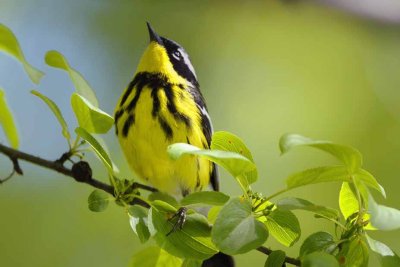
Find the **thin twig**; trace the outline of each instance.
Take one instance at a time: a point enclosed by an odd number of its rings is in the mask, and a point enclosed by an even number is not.
[[[0,184],[1,184],[12,178],[15,173],[16,173],[15,169],[13,169],[11,173],[5,178],[4,179],[0,179]]]
[[[61,164],[64,164],[68,159],[69,161],[72,155],[71,150],[70,151],[63,153],[61,157],[55,161]]]
[[[301,266],[301,261],[297,259],[285,256],[285,262],[296,266]],[[257,252],[258,251],[264,254],[269,255],[274,251],[266,247],[262,246],[261,246],[257,248]]]
[[[135,182],[134,184],[133,182],[133,188],[136,189],[141,189],[151,192],[158,192],[158,190],[156,188],[146,185]]]

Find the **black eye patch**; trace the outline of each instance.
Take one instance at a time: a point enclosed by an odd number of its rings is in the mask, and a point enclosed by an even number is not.
[[[184,50],[183,49],[182,47],[173,41],[170,40],[163,37],[161,37],[162,40],[165,48],[166,48],[169,58],[176,72],[181,76],[186,79],[194,85],[198,87],[198,83],[196,78],[194,74],[186,64],[183,58],[183,56],[179,50],[180,49]]]

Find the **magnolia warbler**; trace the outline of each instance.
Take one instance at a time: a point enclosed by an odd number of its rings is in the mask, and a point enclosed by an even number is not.
[[[169,158],[166,147],[174,143],[187,143],[202,148],[209,148],[213,129],[204,99],[200,91],[195,71],[183,47],[171,40],[158,35],[147,22],[150,38],[150,42],[141,59],[134,77],[122,95],[115,110],[115,118],[116,132],[123,151],[131,167],[138,176],[152,185],[160,191],[183,197],[191,192],[203,190],[209,183],[215,191],[219,190],[217,169],[215,164],[205,159],[187,155],[175,161]],[[234,265],[232,257],[222,253],[218,253],[209,259],[203,262],[202,267],[224,266],[229,267]],[[174,217],[179,217],[170,233],[178,226],[182,228],[185,219],[186,208],[181,208]]]
[[[184,48],[173,41],[157,35],[148,22],[147,24],[150,37],[150,42],[141,59],[133,79],[123,93],[115,110],[115,119],[116,133],[125,156],[130,166],[139,177],[149,183],[160,191],[176,195],[185,196],[191,192],[203,190],[210,182],[214,190],[218,190],[218,175],[216,166],[207,159],[186,155],[175,161],[169,158],[167,147],[174,143],[187,143],[202,148],[209,148],[212,134],[212,126],[205,102],[200,90],[195,71]]]

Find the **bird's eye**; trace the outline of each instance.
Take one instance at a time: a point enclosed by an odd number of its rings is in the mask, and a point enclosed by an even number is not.
[[[181,53],[177,50],[173,52],[174,59],[175,58],[178,60],[182,59],[181,58]]]

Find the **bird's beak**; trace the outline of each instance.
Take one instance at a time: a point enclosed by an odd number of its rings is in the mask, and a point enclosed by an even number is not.
[[[163,43],[159,35],[154,31],[149,22],[147,22],[148,31],[149,31],[150,42],[153,41],[157,42],[158,44],[163,45]]]

